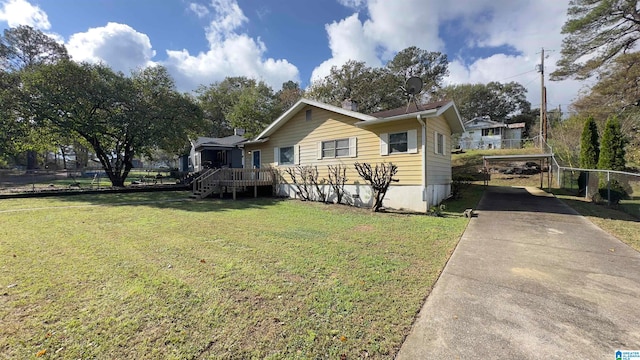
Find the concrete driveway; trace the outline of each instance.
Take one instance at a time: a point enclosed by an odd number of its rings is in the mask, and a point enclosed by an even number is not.
[[[559,200],[537,189],[489,187],[478,207],[478,216],[471,220],[454,253],[424,305],[410,333],[396,359],[615,359],[615,350],[640,350],[640,254],[580,216]]]

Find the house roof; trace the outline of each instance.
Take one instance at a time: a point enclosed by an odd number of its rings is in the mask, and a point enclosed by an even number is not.
[[[374,113],[369,115],[320,102],[310,99],[302,98],[295,104],[273,122],[261,133],[254,139],[247,143],[262,142],[282,126],[303,108],[308,105],[316,107],[361,120],[356,126],[361,127],[380,123],[413,118],[417,116],[418,114],[426,118],[443,115],[451,128],[452,133],[460,133],[464,131],[464,126],[462,122],[458,111],[453,101],[440,101],[432,103],[419,105],[411,104],[407,107],[403,107]]]
[[[521,128],[525,128],[526,124],[523,122],[519,122],[521,123],[517,123],[507,124],[508,128],[513,129]]]
[[[447,100],[426,104],[417,105],[415,104],[409,104],[409,106],[401,107],[385,111],[377,112],[371,115],[377,119],[363,121],[356,124],[359,127],[405,119],[415,118],[419,115],[424,118],[437,117],[442,115],[450,126],[452,133],[462,133],[465,129],[456,106],[453,101],[445,101]]]
[[[339,107],[308,99],[302,98],[273,122],[251,142],[257,141],[266,137],[272,134],[303,108],[308,105],[316,107],[365,121],[368,120],[375,120],[376,118],[372,116],[349,110]]]
[[[464,122],[465,127],[467,130],[476,129],[484,129],[503,128],[508,126],[502,122],[492,120],[488,117],[477,117],[470,120]]]
[[[195,148],[210,147],[234,147],[247,141],[247,139],[242,136],[236,135],[233,135],[221,138],[199,137],[197,139],[193,144]]]
[[[451,102],[448,100],[441,101],[425,104],[417,105],[417,103],[410,103],[409,106],[404,106],[393,109],[372,113],[371,115],[378,118],[383,118],[394,117],[399,115],[410,114],[416,113],[422,111],[437,109],[446,105]]]

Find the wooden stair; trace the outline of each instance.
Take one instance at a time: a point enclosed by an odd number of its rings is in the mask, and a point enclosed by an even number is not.
[[[205,198],[216,192],[220,192],[219,176],[221,169],[208,169],[193,181],[193,192],[190,196],[190,198],[201,199]]]

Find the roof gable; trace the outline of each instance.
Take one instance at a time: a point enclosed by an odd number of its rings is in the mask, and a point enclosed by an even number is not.
[[[375,117],[328,104],[304,98],[302,98],[273,122],[261,133],[253,140],[256,141],[269,136],[281,127],[307,105],[313,106],[319,108],[354,118],[364,121],[377,119]]]

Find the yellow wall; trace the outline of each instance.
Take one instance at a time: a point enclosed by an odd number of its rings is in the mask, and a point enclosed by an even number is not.
[[[427,119],[427,152],[428,156],[427,163],[427,180],[430,185],[436,184],[439,185],[451,183],[451,132],[449,127],[445,120],[441,117],[436,118],[431,118]],[[445,141],[444,152],[443,156],[435,153],[435,131],[444,135]]]
[[[354,162],[366,162],[374,164],[383,162],[396,164],[399,168],[396,177],[400,181],[392,185],[422,185],[421,126],[416,119],[396,121],[361,128],[354,126],[359,120],[312,106],[306,106],[273,133],[265,143],[245,146],[245,167],[251,166],[251,156],[248,151],[261,150],[261,167],[269,166],[281,168],[286,166],[274,166],[274,147],[282,147],[299,145],[299,153],[300,165],[312,165],[317,166],[321,178],[327,176],[327,165],[343,164],[347,166],[347,176],[349,185],[355,182],[364,183],[353,167]],[[444,119],[440,118],[427,118],[428,127],[427,140],[428,170],[434,172],[428,176],[430,184],[441,183],[448,184],[450,180],[450,131]],[[418,152],[413,154],[408,153],[380,155],[380,134],[406,131],[412,129],[417,131],[417,140]],[[322,141],[350,138],[357,137],[357,157],[318,159],[318,143]],[[434,130],[444,133],[446,140],[445,156],[434,154]],[[308,109],[312,110],[311,120],[305,120]],[[289,177],[285,174],[284,179],[289,182]]]

